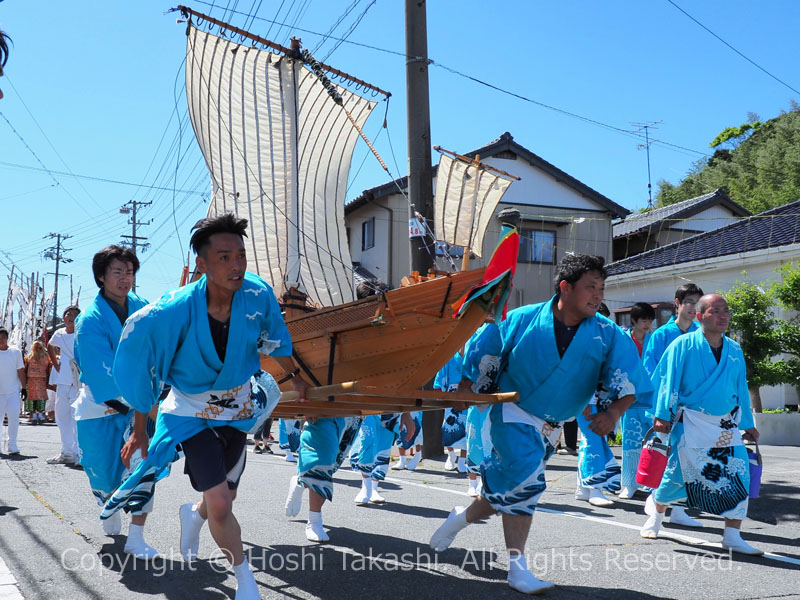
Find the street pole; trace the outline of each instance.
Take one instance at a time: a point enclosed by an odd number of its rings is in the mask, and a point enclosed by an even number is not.
[[[407,132],[409,161],[408,194],[411,205],[409,231],[417,229],[414,225],[417,212],[426,225],[422,230],[422,237],[410,237],[411,270],[425,276],[434,265],[434,241],[428,232],[433,221],[433,193],[428,72],[426,6],[425,0],[405,0],[407,111]],[[441,430],[443,411],[424,411],[423,416],[423,456],[427,458],[441,456],[443,452]]]
[[[120,208],[120,214],[132,214],[128,222],[132,227],[132,235],[128,236],[124,235],[120,237],[131,239],[129,242],[123,242],[123,245],[127,245],[136,256],[137,252],[137,247],[141,248],[143,253],[148,248],[150,244],[143,241],[149,238],[137,236],[137,225],[149,225],[152,220],[144,221],[137,220],[137,212],[138,208],[151,205],[153,202],[139,202],[132,200],[127,203]],[[134,281],[132,289],[134,293],[136,290],[136,281],[134,276]],[[138,240],[142,240],[141,244]]]
[[[43,257],[49,259],[54,260],[56,264],[55,271],[55,278],[52,323],[54,327],[57,321],[58,293],[58,286],[60,274],[59,272],[61,262],[70,263],[73,259],[63,258],[63,253],[71,250],[62,247],[62,242],[73,237],[69,235],[51,233],[44,238],[56,238],[57,242],[55,247],[50,247],[43,252]]]
[[[405,0],[406,41],[407,131],[409,162],[408,189],[409,200],[412,206],[410,219],[414,219],[416,211],[429,225],[433,219],[433,195],[428,71],[426,10],[425,0]],[[412,271],[417,271],[424,276],[433,265],[434,241],[428,235],[426,226],[422,237],[411,238],[410,249]]]

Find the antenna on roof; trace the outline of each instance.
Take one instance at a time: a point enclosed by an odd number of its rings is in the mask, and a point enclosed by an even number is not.
[[[652,208],[652,195],[651,176],[650,161],[649,148],[652,143],[649,139],[649,128],[657,129],[656,125],[663,123],[660,119],[659,121],[648,123],[633,123],[631,124],[639,128],[633,133],[640,133],[644,129],[646,141],[645,144],[638,144],[637,149],[645,148],[647,152],[648,182],[648,209]]]

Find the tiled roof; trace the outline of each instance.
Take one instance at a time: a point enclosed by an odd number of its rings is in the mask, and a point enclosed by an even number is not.
[[[482,158],[488,158],[504,152],[513,152],[534,166],[551,175],[558,181],[570,187],[608,210],[613,217],[620,218],[626,216],[630,211],[571,176],[517,143],[509,132],[505,132],[498,138],[478,149],[464,154],[471,157],[478,155]],[[362,206],[375,199],[397,192],[398,185],[406,191],[408,184],[407,176],[366,190],[357,197],[345,205],[345,214]],[[435,176],[438,165],[433,165],[433,175]]]
[[[720,204],[733,212],[736,216],[750,216],[750,212],[731,200],[723,190],[718,189],[713,192],[663,207],[632,215],[613,225],[613,237],[617,238],[637,233],[646,229],[651,229],[667,220],[688,218],[715,204]]]
[[[672,265],[792,244],[800,243],[800,200],[743,219],[715,230],[698,234],[659,248],[648,251],[607,265],[609,276],[637,271],[646,270]]]
[[[367,269],[361,266],[360,263],[353,263],[353,270],[354,284],[357,286],[359,283],[377,281],[378,279],[374,274]]]

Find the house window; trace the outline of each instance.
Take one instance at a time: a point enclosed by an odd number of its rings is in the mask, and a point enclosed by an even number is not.
[[[520,231],[520,245],[519,249],[518,262],[523,263],[532,263],[555,264],[556,250],[556,232],[549,230],[536,230],[528,228],[522,228]]]
[[[362,251],[364,251],[373,248],[375,244],[375,218],[373,217],[362,223]]]

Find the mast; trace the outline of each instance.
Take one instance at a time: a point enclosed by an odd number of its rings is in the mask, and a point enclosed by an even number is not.
[[[405,0],[406,42],[407,120],[407,130],[409,161],[408,190],[409,200],[412,206],[410,218],[415,219],[414,211],[420,215],[426,224],[433,219],[433,205],[430,120],[427,45],[426,4],[417,0]],[[411,270],[426,276],[429,269],[433,267],[434,242],[427,233],[429,228],[425,226],[422,238],[410,238]]]

